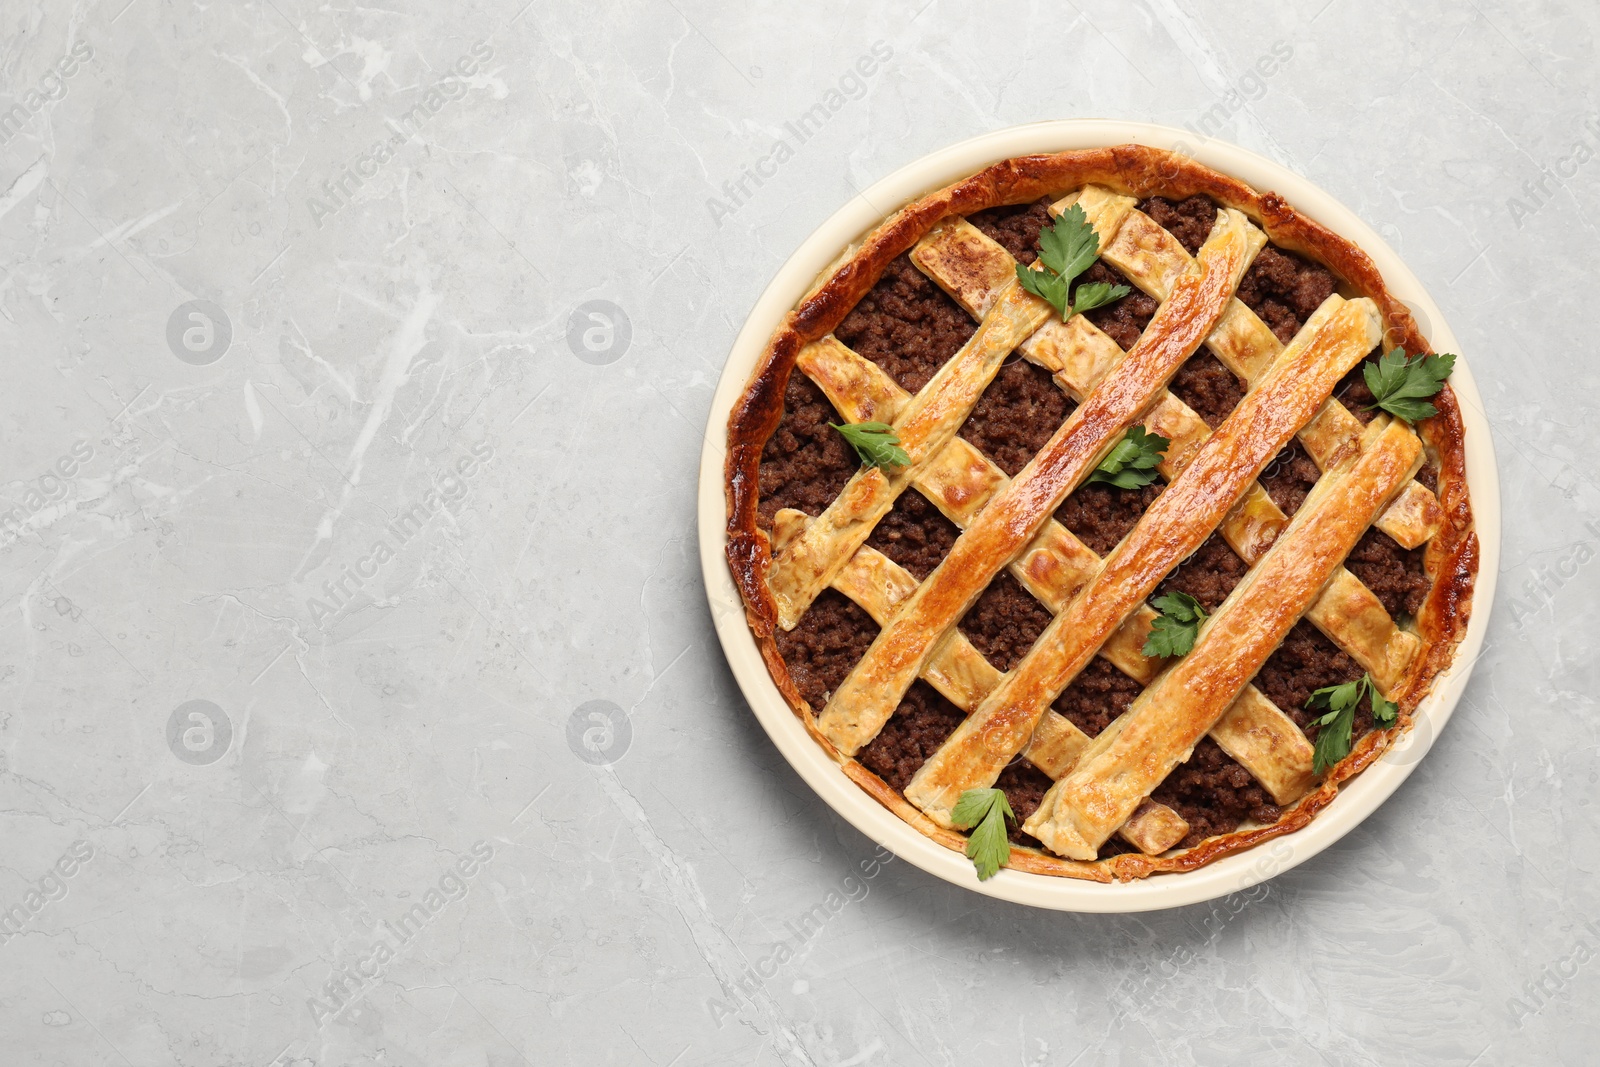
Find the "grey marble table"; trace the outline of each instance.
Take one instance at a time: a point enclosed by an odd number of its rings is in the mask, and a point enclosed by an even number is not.
[[[1015,7],[999,15],[940,0],[890,11],[677,0],[623,4],[114,0],[74,3],[0,2],[0,334],[4,339],[0,673],[0,1061],[17,1065],[506,1067],[521,1064],[1584,1064],[1600,1038],[1600,835],[1595,812],[1600,512],[1593,342],[1600,91],[1594,7],[1514,0],[1428,5],[1355,0]],[[693,485],[711,393],[736,329],[779,264],[820,221],[869,183],[937,147],[1008,124],[1089,115],[1160,121],[1236,141],[1303,173],[1351,205],[1399,250],[1444,308],[1482,387],[1504,483],[1504,559],[1489,645],[1457,716],[1401,792],[1339,846],[1240,899],[1132,918],[1051,914],[983,899],[890,860],[809,792],[754,723],[715,643],[696,556]]]

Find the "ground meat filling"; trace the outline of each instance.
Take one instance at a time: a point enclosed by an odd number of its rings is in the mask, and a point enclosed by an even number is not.
[[[1310,721],[1323,713],[1310,711],[1304,706],[1317,689],[1343,684],[1361,678],[1364,672],[1359,665],[1310,623],[1303,619],[1293,627],[1284,641],[1263,666],[1254,679],[1255,686],[1304,729]],[[1371,726],[1370,709],[1365,699],[1356,715],[1357,737]]]
[[[1037,257],[1039,232],[1054,222],[1047,208],[1052,201],[1047,197],[1029,204],[1004,206],[981,211],[967,217],[969,223],[1002,246],[1013,258],[1026,265],[1031,265]]]
[[[1238,299],[1259,316],[1282,343],[1287,344],[1310,316],[1335,290],[1336,281],[1332,273],[1322,266],[1269,244],[1258,254],[1245,274],[1236,293]]]
[[[1047,775],[1023,759],[1016,759],[1002,771],[994,786],[1002,790],[1016,818],[1014,824],[1008,824],[1008,837],[1015,844],[1033,847],[1043,847],[1039,841],[1021,830],[1021,826],[1034,812],[1053,783]]]
[[[1345,561],[1346,568],[1373,591],[1393,618],[1417,615],[1432,583],[1424,569],[1424,548],[1406,550],[1381,530],[1373,528],[1366,532]],[[1276,457],[1259,479],[1266,492],[1287,515],[1293,515],[1322,474],[1298,442],[1293,442]]]
[[[1048,624],[1052,616],[1048,610],[1034,598],[1008,572],[1001,572],[991,582],[974,605],[960,621],[958,627],[989,662],[1001,671],[1009,671],[1022,659]]]
[[[1188,848],[1209,837],[1232,832],[1247,818],[1266,825],[1276,822],[1282,811],[1272,803],[1270,795],[1235,761],[1208,737],[1199,742],[1188,760],[1176,768],[1152,794],[1152,799],[1174,809],[1189,823],[1189,833],[1177,847]]]
[[[896,791],[902,793],[924,761],[934,753],[965,717],[962,711],[925,682],[918,680],[909,689],[894,713],[874,740],[860,750],[856,758],[865,767],[880,777]]]
[[[1258,482],[1277,506],[1288,516],[1293,516],[1321,475],[1321,471],[1297,440],[1292,442],[1279,453],[1258,478]]]
[[[886,371],[905,391],[918,392],[939,368],[955,354],[976,329],[969,315],[912,264],[904,253],[891,262],[876,285],[857,304],[834,331],[836,338]]]
[[[820,388],[798,370],[791,372],[785,391],[784,414],[775,432],[765,443],[758,472],[759,486],[758,520],[764,528],[770,528],[776,512],[782,508],[794,508],[814,516],[821,513],[840,492],[861,462],[852,448],[830,424],[843,422]]]
[[[1097,260],[1079,278],[1077,284],[1100,283],[1111,285],[1128,285],[1130,293],[1117,301],[1084,313],[1091,323],[1105,333],[1125,351],[1132,349],[1158,308],[1158,302],[1152,297],[1135,287],[1125,275],[1103,260]]]
[[[778,649],[800,694],[815,711],[820,711],[834,691],[865,652],[878,633],[878,626],[862,608],[837,591],[829,589],[819,595],[792,631],[776,630],[775,637]]]
[[[1416,617],[1432,584],[1423,567],[1423,547],[1408,551],[1375,526],[1367,531],[1346,560],[1344,566],[1377,596],[1392,618]]]
[[[909,488],[902,493],[891,510],[874,528],[866,543],[909,571],[919,582],[925,580],[949,551],[959,534],[960,530],[917,490]]]
[[[1065,421],[1075,406],[1046,370],[1013,354],[1007,361],[979,399],[959,434],[1013,478]]]
[[[1380,345],[1368,353],[1366,357],[1346,374],[1335,387],[1332,394],[1364,425],[1370,422],[1378,412],[1372,408],[1375,399],[1365,382],[1364,367],[1367,362],[1380,358],[1384,350]]]
[[[1126,711],[1143,687],[1139,682],[1126,675],[1102,657],[1096,657],[1080,672],[1051,706],[1090,737],[1098,735],[1112,721]]]
[[[1159,197],[1146,199],[1137,205],[1139,209],[1178,240],[1191,256],[1196,255],[1213,227],[1217,212],[1217,206],[1205,196],[1196,194],[1180,201]]]
[[[1185,593],[1197,600],[1207,613],[1215,612],[1227,596],[1248,571],[1247,565],[1232,549],[1219,533],[1213,533],[1194,553],[1180,564],[1157,588],[1151,599],[1173,592]]]
[[[1245,395],[1243,383],[1214,356],[1202,351],[1188,359],[1169,383],[1169,391],[1196,412],[1212,428],[1219,426]]]
[[[1123,489],[1103,483],[1084,483],[1069,496],[1055,514],[1057,520],[1100,556],[1107,555],[1133,527],[1164,487],[1164,483],[1158,481],[1139,489]]]

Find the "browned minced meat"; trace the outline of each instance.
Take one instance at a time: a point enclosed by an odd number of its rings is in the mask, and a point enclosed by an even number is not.
[[[1097,260],[1080,276],[1078,284],[1101,283],[1112,285],[1129,285],[1130,293],[1117,301],[1084,313],[1090,322],[1109,336],[1125,351],[1132,349],[1159,306],[1155,299],[1133,286],[1126,276],[1103,260]]]
[[[948,552],[959,535],[960,530],[917,490],[909,488],[902,493],[891,510],[874,528],[866,543],[909,571],[919,581],[926,579]]]
[[[959,628],[986,659],[999,670],[1008,671],[1023,657],[1049,623],[1051,616],[1048,610],[1034,598],[1008,572],[1000,572],[958,624]]]
[[[1372,528],[1365,533],[1345,562],[1347,569],[1374,592],[1392,617],[1416,614],[1432,585],[1423,568],[1424,549],[1406,550],[1381,530]],[[1293,442],[1276,457],[1259,479],[1268,494],[1286,514],[1293,516],[1320,475],[1320,471],[1298,442]]]
[[[1423,568],[1424,549],[1407,550],[1375,526],[1366,532],[1345,561],[1345,567],[1377,596],[1392,617],[1416,616],[1432,584]]]
[[[1381,345],[1372,350],[1366,357],[1346,374],[1335,387],[1332,395],[1343,403],[1346,408],[1364,424],[1368,423],[1378,414],[1372,407],[1375,398],[1365,383],[1364,368],[1368,362],[1380,358],[1383,352]]]
[[[884,369],[904,389],[915,394],[937,370],[955,354],[975,330],[975,325],[969,315],[912,264],[907,254],[893,259],[876,285],[860,300],[834,332],[837,339]]]
[[[1097,554],[1104,556],[1129,532],[1161,491],[1165,484],[1159,481],[1138,489],[1123,489],[1102,483],[1085,483],[1073,492],[1056,512],[1056,518]]]
[[[956,728],[965,717],[961,710],[929,685],[919,680],[912,685],[894,713],[874,740],[857,752],[857,761],[880,777],[895,790],[902,793],[917,770]]]
[[[1015,817],[1015,824],[1008,824],[1008,836],[1014,844],[1039,847],[1042,843],[1020,829],[1022,823],[1036,811],[1045,794],[1053,783],[1046,774],[1024,760],[1016,759],[1002,771],[995,783],[995,787],[1002,790]]]
[[[1298,441],[1291,441],[1263,471],[1258,480],[1268,495],[1286,515],[1293,516],[1321,475],[1321,471]]]
[[[1303,728],[1322,712],[1308,712],[1304,705],[1315,690],[1360,679],[1364,672],[1359,665],[1310,623],[1303,619],[1293,627],[1284,641],[1263,666],[1254,679],[1255,686]]]
[[[969,417],[959,432],[962,437],[993,461],[1009,476],[1015,476],[1064,422],[1075,406],[1047,371],[1014,355],[1004,365],[974,406]]]
[[[761,525],[770,528],[775,513],[781,508],[794,508],[812,515],[820,514],[837,495],[860,464],[857,455],[841,434],[828,424],[843,422],[820,388],[797,369],[791,372],[785,391],[784,413],[779,425],[764,446],[759,469],[759,492],[758,515]]]
[[[1190,407],[1212,428],[1219,426],[1244,396],[1245,390],[1238,378],[1214,356],[1203,351],[1194,355],[1185,362],[1169,384],[1170,392]]]
[[[1198,549],[1161,582],[1151,599],[1173,592],[1185,593],[1197,600],[1206,612],[1214,612],[1249,569],[1218,532],[1213,534]]]
[[[1086,317],[1125,350],[1132,348],[1158,307],[1157,301],[1132,286],[1126,276],[1105,261],[1097,260],[1075,281],[1075,286],[1090,283],[1129,286],[1130,293],[1118,301],[1087,312]],[[1030,266],[1038,257],[1038,233],[1052,222],[1046,198],[1032,204],[992,209],[970,215],[967,221],[1001,245],[1019,262]]]
[[[1026,265],[1031,265],[1038,256],[1038,240],[1040,232],[1054,221],[1048,210],[1051,199],[1043,198],[1030,204],[1004,206],[977,212],[967,217],[968,222],[1007,250],[1011,256]]]
[[[878,632],[878,626],[864,610],[837,591],[829,589],[819,595],[792,631],[776,630],[776,641],[779,651],[800,694],[816,711],[820,711],[833,691],[865,653]]]
[[[1280,341],[1287,344],[1308,318],[1335,290],[1336,281],[1332,273],[1322,266],[1268,244],[1256,257],[1242,279],[1236,296],[1262,319]]]
[[[1138,208],[1175,237],[1191,255],[1196,255],[1213,227],[1217,212],[1216,205],[1205,196],[1196,194],[1180,201],[1157,197],[1146,199],[1138,204]]]
[[[1188,760],[1176,768],[1152,794],[1152,799],[1176,810],[1189,824],[1189,832],[1178,847],[1191,847],[1208,837],[1231,832],[1247,817],[1265,825],[1276,822],[1282,811],[1272,803],[1270,795],[1236,762],[1208,737],[1199,741]]]
[[[1052,707],[1091,737],[1095,736],[1128,708],[1143,688],[1141,684],[1123,673],[1104,658],[1096,657],[1081,671],[1053,703]]]

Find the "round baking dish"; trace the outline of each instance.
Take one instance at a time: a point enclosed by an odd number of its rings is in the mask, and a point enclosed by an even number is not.
[[[1398,788],[1447,723],[1483,645],[1499,559],[1499,493],[1490,432],[1467,361],[1458,361],[1450,381],[1463,411],[1467,476],[1480,552],[1470,625],[1452,663],[1414,713],[1414,727],[1381,758],[1344,786],[1327,809],[1303,829],[1190,872],[1105,884],[1006,869],[980,883],[969,860],[919,833],[857,786],[808,735],[767,673],[725,557],[724,445],[730,412],[780,321],[840,252],[906,203],[1008,157],[1130,143],[1177,151],[1259,190],[1273,190],[1306,215],[1361,247],[1373,261],[1393,294],[1405,301],[1436,351],[1459,352],[1459,345],[1435,303],[1407,267],[1370,227],[1323,190],[1276,163],[1233,145],[1158,125],[1110,120],[1079,119],[1037,123],[996,131],[935,152],[894,172],[842,207],[801,244],[759,298],[736,339],[713,398],[701,461],[698,514],[701,561],[714,624],[735,677],[756,716],[790,764],[833,809],[866,835],[927,872],[979,893],[1032,906],[1080,912],[1139,912],[1204,902],[1247,888],[1312,858],[1354,828]]]

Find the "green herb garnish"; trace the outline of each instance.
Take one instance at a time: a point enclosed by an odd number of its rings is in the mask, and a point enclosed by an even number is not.
[[[1040,251],[1035,264],[1043,269],[1032,269],[1019,263],[1015,267],[1020,284],[1029,292],[1047,301],[1060,313],[1063,322],[1072,316],[1117,300],[1131,292],[1128,286],[1103,283],[1084,283],[1078,287],[1075,301],[1069,303],[1069,287],[1075,278],[1095,262],[1099,254],[1099,237],[1080,205],[1074,203],[1052,226],[1041,231],[1039,238]]]
[[[952,824],[961,829],[972,828],[964,854],[974,862],[979,881],[986,880],[994,875],[1009,857],[1010,846],[1005,822],[1008,818],[1015,822],[1016,818],[1002,790],[995,788],[966,789],[960,796],[951,814]]]
[[[1314,750],[1314,773],[1321,774],[1345,757],[1351,751],[1354,714],[1364,690],[1369,695],[1374,722],[1381,726],[1393,726],[1397,716],[1397,705],[1380,694],[1367,673],[1361,679],[1340,685],[1324,687],[1313,692],[1305,705],[1309,708],[1326,708],[1330,710],[1309,724],[1319,727]]]
[[[1125,489],[1138,488],[1149,484],[1157,478],[1156,468],[1171,441],[1166,437],[1146,431],[1143,426],[1136,425],[1131,428],[1123,439],[1100,464],[1088,479],[1089,483],[1106,483]]]
[[[909,455],[900,445],[899,438],[893,427],[881,422],[864,422],[855,424],[829,424],[835,429],[853,446],[864,464],[885,469],[890,466],[908,466],[911,462]]]
[[[1156,598],[1152,605],[1162,613],[1154,620],[1142,650],[1145,656],[1161,658],[1186,655],[1192,648],[1200,625],[1208,616],[1196,599],[1186,593],[1174,592]]]
[[[1380,408],[1410,423],[1433,416],[1437,413],[1436,407],[1425,399],[1436,395],[1451,372],[1456,358],[1455,354],[1421,355],[1409,358],[1401,347],[1395,347],[1374,362],[1369,361],[1363,367],[1364,380],[1375,399],[1374,408]]]

